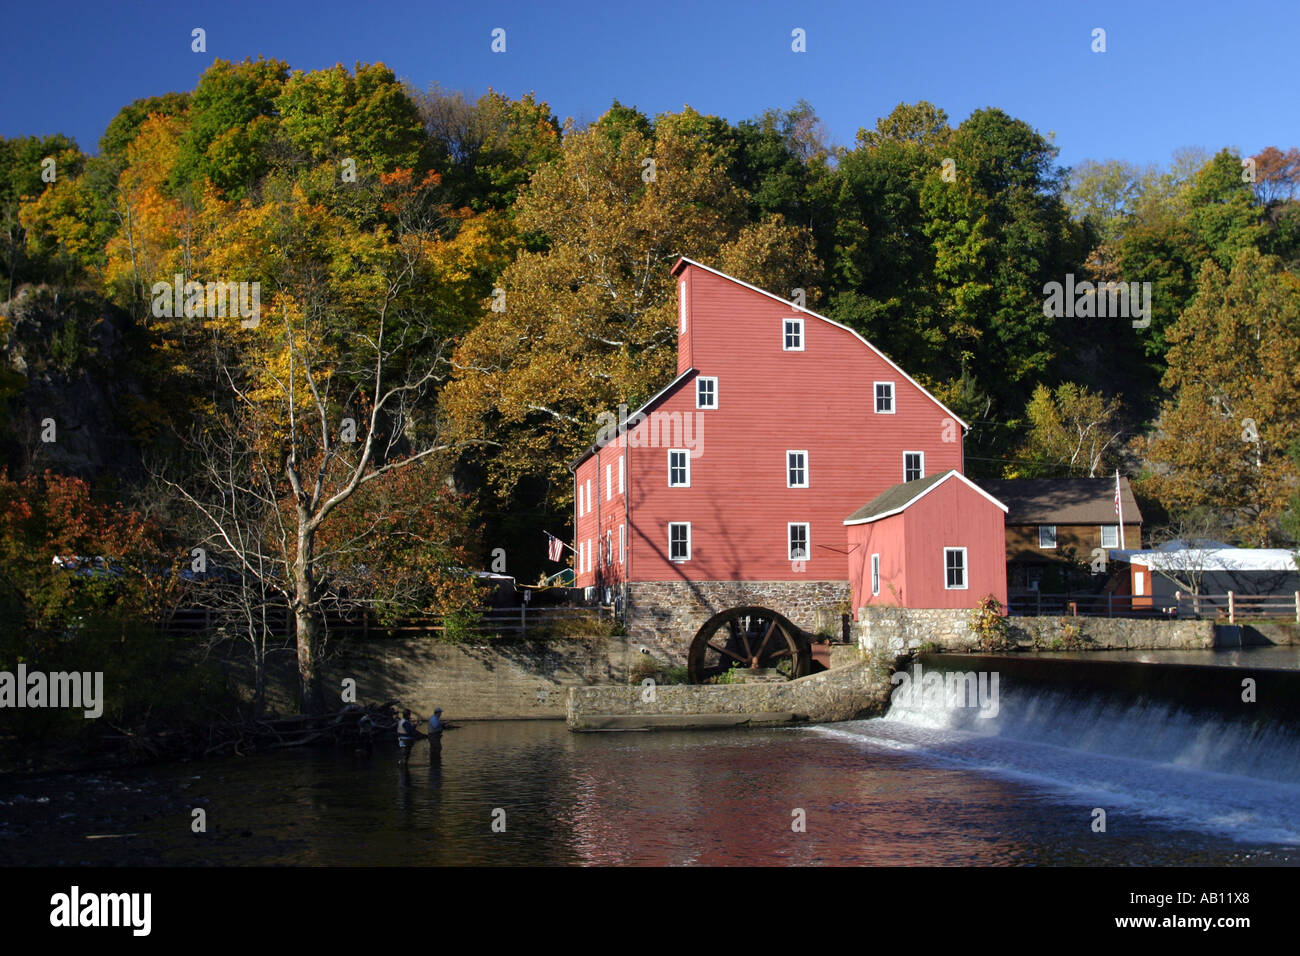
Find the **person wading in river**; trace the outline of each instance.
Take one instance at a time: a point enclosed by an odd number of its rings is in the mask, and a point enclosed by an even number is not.
[[[442,710],[440,707],[434,709],[433,715],[428,720],[429,759],[431,763],[439,760],[441,755],[441,737],[446,726],[441,718]]]
[[[411,749],[420,735],[410,719],[412,712],[408,709],[403,711],[403,716],[397,723],[396,727],[399,750],[399,764],[405,766],[409,760]]]

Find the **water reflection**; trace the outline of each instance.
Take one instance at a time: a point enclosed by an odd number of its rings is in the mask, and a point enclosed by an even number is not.
[[[804,729],[700,733],[570,735],[559,722],[469,723],[444,739],[442,759],[431,764],[420,747],[403,774],[393,748],[380,745],[371,756],[329,751],[300,751],[115,775],[113,783],[147,790],[167,805],[143,822],[126,807],[97,822],[76,777],[45,782],[55,800],[42,827],[43,851],[50,863],[75,850],[82,862],[187,865],[240,864],[370,865],[793,865],[1216,864],[1251,862],[1262,848],[1118,815],[1112,818],[1113,839],[1099,839],[1089,829],[1091,805],[962,767],[938,766],[905,749]],[[201,798],[208,808],[209,832],[202,841],[189,832],[189,808]],[[115,832],[140,834],[132,839],[85,841],[85,832]],[[1268,862],[1289,862],[1285,851],[1265,846]],[[13,799],[13,781],[0,782],[0,801]],[[495,809],[504,811],[504,830],[492,828]],[[802,810],[803,832],[793,825]]]

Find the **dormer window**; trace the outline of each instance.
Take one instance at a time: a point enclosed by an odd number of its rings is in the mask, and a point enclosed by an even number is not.
[[[783,320],[783,350],[790,351],[804,351],[804,320],[797,318],[788,318]]]

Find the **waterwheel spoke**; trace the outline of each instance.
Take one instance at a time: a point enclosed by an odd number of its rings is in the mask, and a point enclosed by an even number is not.
[[[727,648],[716,644],[709,640],[707,646],[734,659],[739,662],[746,665],[750,662],[733,652]]]
[[[772,654],[770,659],[774,660],[777,658],[790,655],[792,653],[789,647],[781,650],[777,651]]]
[[[769,625],[756,653],[755,658],[761,661],[763,652],[767,645],[769,640],[777,626],[777,622],[774,618]]]

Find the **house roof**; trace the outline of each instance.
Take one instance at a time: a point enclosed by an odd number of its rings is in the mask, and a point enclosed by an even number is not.
[[[888,489],[845,519],[844,525],[864,524],[900,513],[948,480],[957,479],[1006,512],[1008,507],[954,469],[950,470],[899,484]]]
[[[1150,569],[1177,571],[1199,570],[1204,571],[1238,571],[1295,572],[1299,569],[1292,552],[1285,549],[1194,548],[1177,550],[1110,550],[1111,558]]]
[[[965,430],[969,430],[969,425],[883,353],[857,332],[851,328],[778,296],[727,274],[686,257],[681,257],[671,270],[671,274],[676,275],[680,273],[685,265],[690,265],[720,277],[779,302],[797,312],[811,316],[850,333],[932,401]]]
[[[638,416],[647,413],[678,386],[697,374],[697,370],[692,367],[683,372],[636,410],[627,414],[626,420],[618,423],[618,435],[623,435],[631,428],[635,427],[641,420]],[[584,461],[596,452],[603,444],[598,442],[588,447],[568,466],[570,471],[574,470]]]
[[[1006,524],[1011,525],[1105,525],[1118,523],[1114,505],[1115,482],[1112,478],[978,480],[977,485],[1007,504]],[[1125,524],[1140,524],[1143,520],[1127,478],[1121,478],[1121,499]]]

